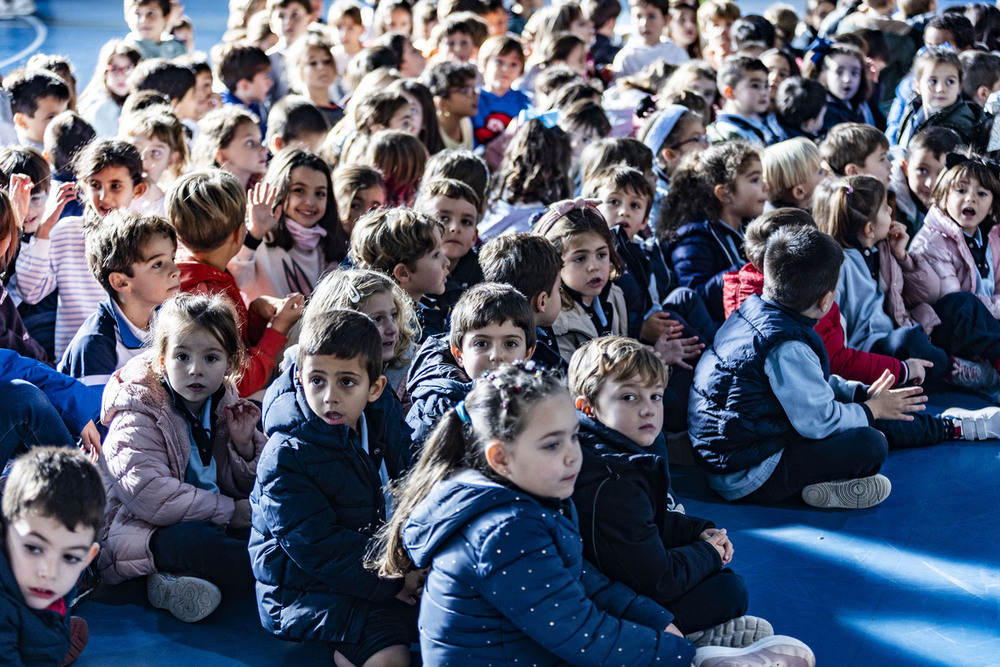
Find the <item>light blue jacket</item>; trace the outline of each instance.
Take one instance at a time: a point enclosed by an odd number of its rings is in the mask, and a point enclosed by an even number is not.
[[[841,319],[848,347],[869,352],[875,342],[884,338],[895,329],[895,324],[885,310],[885,294],[879,285],[872,277],[860,251],[852,247],[844,250],[845,257],[838,282],[836,300],[841,312]]]

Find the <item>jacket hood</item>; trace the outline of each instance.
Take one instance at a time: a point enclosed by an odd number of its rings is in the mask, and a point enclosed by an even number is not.
[[[428,337],[420,347],[412,362],[409,376],[407,380],[407,389],[414,402],[435,395],[455,396],[456,402],[464,397],[471,388],[472,383],[451,352],[448,337],[448,333]]]

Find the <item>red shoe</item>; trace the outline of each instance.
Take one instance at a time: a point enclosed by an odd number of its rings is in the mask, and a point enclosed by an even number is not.
[[[85,648],[89,638],[89,628],[87,623],[84,619],[74,616],[70,618],[70,646],[60,666],[65,667],[75,662]]]

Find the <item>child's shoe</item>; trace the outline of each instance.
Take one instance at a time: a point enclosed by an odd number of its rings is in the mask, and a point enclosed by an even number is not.
[[[885,500],[891,493],[891,484],[888,478],[880,474],[864,478],[840,480],[809,485],[802,490],[802,498],[805,503],[811,506],[821,508],[850,509],[861,509],[873,507]]]
[[[735,647],[739,648],[748,646],[762,639],[773,635],[773,629],[770,623],[764,619],[755,616],[745,615],[707,629],[686,635],[686,638],[698,647],[709,646]]]
[[[960,387],[990,391],[997,391],[1000,387],[1000,375],[995,367],[991,363],[971,361],[959,358],[951,358],[952,369],[949,377],[952,383]]]
[[[167,610],[178,619],[184,622],[193,623],[204,619],[218,607],[221,601],[221,591],[217,586],[203,579],[189,576],[179,576],[163,573],[155,573],[147,576],[147,592],[149,601],[154,607]]]
[[[60,666],[65,667],[75,662],[84,649],[89,639],[89,627],[87,623],[83,618],[72,616],[70,619],[70,646]]]
[[[799,640],[786,636],[777,635],[763,639],[745,648],[707,647],[698,649],[693,662],[693,667],[751,667],[755,666],[768,667],[815,667],[815,657],[810,648]]]
[[[951,408],[942,412],[942,417],[948,417],[955,421],[961,432],[961,438],[965,440],[984,440],[1000,438],[1000,407],[987,407],[977,410],[969,410],[958,408]]]

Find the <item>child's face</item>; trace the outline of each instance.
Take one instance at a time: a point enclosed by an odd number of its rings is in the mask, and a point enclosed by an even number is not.
[[[229,145],[219,150],[216,157],[216,161],[221,167],[237,176],[242,182],[246,182],[255,175],[262,175],[266,172],[267,160],[267,149],[262,143],[262,137],[259,127],[254,123],[247,122],[242,124],[236,131],[232,140]]]
[[[421,210],[439,220],[444,227],[443,242],[444,255],[453,263],[465,256],[471,249],[475,243],[477,235],[478,209],[471,203],[464,199],[447,197],[439,195],[429,199],[421,205]]]
[[[140,307],[146,307],[150,312],[176,293],[180,287],[180,272],[175,262],[176,244],[166,236],[153,236],[142,250],[142,259],[131,266],[132,277],[121,275],[124,288],[117,290],[121,293],[128,294],[128,299]]]
[[[770,98],[768,84],[768,76],[765,72],[753,71],[745,74],[731,90],[731,96],[736,112],[741,115],[750,116],[765,114],[770,104]]]
[[[358,421],[368,403],[374,401],[380,396],[385,384],[385,379],[382,375],[375,383],[371,383],[360,357],[344,359],[331,355],[314,355],[305,357],[298,371],[299,380],[303,387],[307,403],[312,412],[327,424],[345,426],[357,431]]]
[[[773,100],[781,83],[791,75],[791,71],[787,59],[781,55],[775,54],[770,54],[762,59],[768,70],[768,82],[770,98]]]
[[[904,168],[909,188],[925,208],[929,208],[933,202],[932,196],[935,183],[945,165],[945,155],[936,156],[932,151],[925,149],[918,149],[913,151],[904,163]]]
[[[948,214],[966,233],[974,234],[979,225],[992,213],[993,199],[993,193],[985,187],[975,178],[970,177],[953,184],[947,195],[946,202],[946,209]]]
[[[307,228],[313,228],[325,215],[329,194],[326,175],[319,171],[306,167],[297,167],[292,169],[289,175],[288,193],[285,211],[286,217]]]
[[[475,52],[475,46],[471,36],[466,33],[459,32],[451,35],[447,35],[441,42],[439,46],[443,59],[461,62],[467,62],[471,60]]]
[[[822,71],[819,80],[833,96],[843,101],[851,101],[857,93],[861,84],[861,78],[864,74],[864,68],[857,58],[846,54],[836,54],[825,58]]]
[[[105,76],[105,82],[108,88],[116,95],[123,97],[129,93],[128,78],[135,66],[127,56],[117,55],[112,57],[110,62],[106,69]]]
[[[19,126],[28,140],[39,143],[43,142],[45,129],[54,117],[68,108],[68,100],[61,100],[53,96],[46,96],[38,99],[37,107],[35,113],[31,115],[21,112],[14,114],[15,125]]]
[[[372,187],[358,190],[350,204],[349,211],[349,216],[344,225],[345,229],[348,234],[352,231],[357,220],[363,215],[368,212],[384,206],[386,202],[386,192],[384,187],[380,186],[374,186]]]
[[[890,180],[891,164],[888,157],[888,153],[887,149],[880,146],[866,158],[864,163],[858,173],[865,175],[869,175],[876,178],[885,185],[888,186]]]
[[[609,246],[604,236],[594,233],[585,233],[572,238],[567,242],[562,258],[564,265],[561,271],[562,282],[566,286],[582,295],[585,303],[589,305],[604,289],[609,279],[611,267]]]
[[[699,39],[696,16],[696,14],[693,10],[686,8],[679,9],[670,11],[668,19],[669,27],[669,38],[676,44],[686,49],[693,44]]]
[[[956,47],[956,41],[953,34],[950,30],[945,30],[932,26],[928,26],[924,32],[924,45],[928,47],[936,46],[940,46],[946,43]]]
[[[511,88],[515,80],[523,74],[523,65],[521,60],[514,52],[493,57],[487,62],[484,77],[485,84],[491,92],[506,92]]]
[[[818,167],[805,183],[802,184],[802,198],[796,202],[801,209],[811,210],[814,191],[826,176],[826,174],[822,167]]]
[[[247,83],[244,89],[244,95],[245,99],[251,102],[262,102],[266,100],[269,91],[273,85],[273,81],[270,72],[270,68],[259,72]]]
[[[662,429],[663,421],[663,399],[664,385],[657,383],[650,385],[637,376],[603,381],[592,406],[593,417],[607,426],[621,433],[642,447],[648,447],[653,444]]]
[[[206,402],[221,386],[229,370],[228,355],[219,339],[208,329],[197,327],[183,334],[175,333],[169,335],[164,356],[160,358],[164,373],[170,385],[186,407],[195,415],[199,415]]]
[[[889,233],[892,222],[892,214],[891,209],[886,199],[883,199],[882,204],[879,208],[877,215],[873,223],[871,236],[866,240],[870,242],[863,245],[872,246],[888,238]]]
[[[384,364],[392,360],[395,354],[395,347],[399,329],[397,319],[399,315],[395,300],[391,291],[381,291],[373,294],[359,304],[359,311],[369,316],[374,322],[380,333],[382,345],[382,360]]]
[[[441,233],[436,227],[433,232],[434,240],[434,245],[431,251],[417,259],[412,270],[407,268],[405,280],[400,280],[401,285],[414,301],[418,301],[424,296],[430,294],[444,294],[447,277],[449,272],[450,261],[443,251]]]
[[[502,8],[497,8],[481,16],[488,23],[490,36],[501,36],[506,34],[508,25],[509,17],[507,11]]]
[[[176,162],[177,154],[167,143],[157,138],[140,135],[128,137],[129,142],[133,144],[139,152],[142,158],[144,176],[147,182],[154,183],[159,183],[164,172]]]
[[[564,64],[582,76],[586,75],[588,71],[588,66],[586,58],[586,51],[584,45],[579,45],[572,50],[565,60]]]
[[[196,111],[195,120],[199,120],[206,114],[215,107],[213,89],[213,78],[211,73],[202,71],[196,74],[196,86],[195,84],[197,106]]]
[[[311,20],[310,12],[305,7],[298,3],[291,3],[286,7],[277,7],[270,14],[270,27],[272,32],[289,44],[295,41],[305,33]]]
[[[336,81],[336,68],[332,54],[328,49],[320,47],[312,47],[308,49],[306,61],[302,69],[302,76],[307,89],[327,89]]]
[[[499,447],[500,451],[493,452],[487,451],[487,458],[494,470],[526,492],[545,498],[568,499],[572,494],[582,461],[580,445],[578,439],[579,421],[568,393],[561,392],[547,397],[531,407],[524,428],[511,442],[505,443],[495,441],[488,447]]]
[[[338,43],[342,45],[356,45],[360,43],[360,38],[364,31],[364,27],[349,18],[342,18],[335,25]]]
[[[115,209],[128,207],[134,198],[142,195],[145,191],[145,184],[134,185],[131,174],[125,166],[108,166],[80,184],[85,200],[89,207],[102,218]]]
[[[923,105],[927,111],[935,111],[943,109],[955,103],[961,91],[959,70],[950,63],[932,63],[923,68],[917,81],[917,90],[921,96]]]
[[[576,175],[579,169],[580,161],[583,151],[592,143],[601,139],[601,136],[595,128],[580,125],[572,129],[567,127],[563,127],[569,136],[571,151],[571,174]]]
[[[160,8],[156,3],[141,5],[134,5],[126,16],[130,29],[144,39],[159,43],[162,35],[166,29],[166,18]]]
[[[595,27],[592,21],[581,14],[572,22],[569,28],[570,33],[580,38],[589,47],[595,40],[595,36],[596,32]]]
[[[175,39],[184,45],[186,51],[190,53],[194,48],[194,35],[193,28],[187,26],[175,28],[172,32]]]
[[[422,53],[415,48],[409,40],[406,40],[403,45],[402,54],[400,65],[400,74],[405,78],[416,78],[421,75],[425,67],[426,63]]]
[[[173,110],[175,115],[180,119],[184,119],[195,120],[199,119],[200,108],[198,92],[196,86],[192,86],[184,95],[181,99],[173,103]]]
[[[666,23],[666,18],[661,10],[652,4],[633,4],[630,10],[632,24],[637,34],[646,46],[659,45]]]
[[[677,138],[677,142],[660,152],[667,165],[668,171],[672,171],[681,158],[687,155],[705,149],[709,144],[703,121],[698,120],[687,121],[683,130]],[[669,155],[664,155],[664,151],[669,151]]]
[[[416,136],[419,132],[420,128],[414,125],[411,105],[407,104],[402,107],[393,115],[388,124],[387,129],[401,131],[412,136]]]
[[[500,324],[492,324],[468,332],[463,336],[460,348],[453,348],[453,355],[469,377],[473,379],[478,378],[488,371],[497,369],[500,365],[518,360],[527,361],[535,350],[526,346],[526,332],[509,319]]]
[[[412,34],[413,25],[411,13],[401,8],[391,10],[388,22],[384,26],[386,32],[396,32],[408,36]]]
[[[619,190],[609,187],[602,187],[597,192],[597,198],[603,200],[598,209],[607,221],[610,228],[619,225],[631,241],[635,236],[645,225],[647,216],[648,198],[635,192]]]
[[[44,610],[71,591],[83,570],[87,567],[96,555],[99,549],[93,528],[79,525],[72,532],[58,519],[30,510],[22,517],[8,524],[6,539],[6,549],[12,573],[28,607],[37,610]]]
[[[480,91],[474,79],[466,81],[464,86],[460,88],[451,88],[447,97],[441,99],[441,107],[443,111],[462,117],[471,117],[475,116],[478,110],[479,95]]]
[[[732,215],[742,218],[755,218],[761,214],[767,201],[768,187],[763,178],[762,168],[759,161],[753,161],[747,169],[737,177],[732,187],[729,203],[724,203]]]
[[[25,233],[33,233],[42,219],[46,206],[48,198],[48,180],[44,184],[36,185],[32,187],[29,205],[28,212],[22,224],[22,228]],[[0,251],[0,258],[4,253]]]
[[[726,55],[732,52],[731,37],[731,29],[734,21],[726,18],[710,19],[704,29],[706,39],[708,43],[715,46],[721,55]]]
[[[697,77],[686,86],[687,89],[701,96],[710,106],[715,104],[718,92],[716,81],[712,79],[703,77]]]
[[[804,21],[815,30],[819,30],[823,20],[831,13],[833,12],[836,7],[835,3],[821,1],[816,3],[812,11],[807,13]]]

